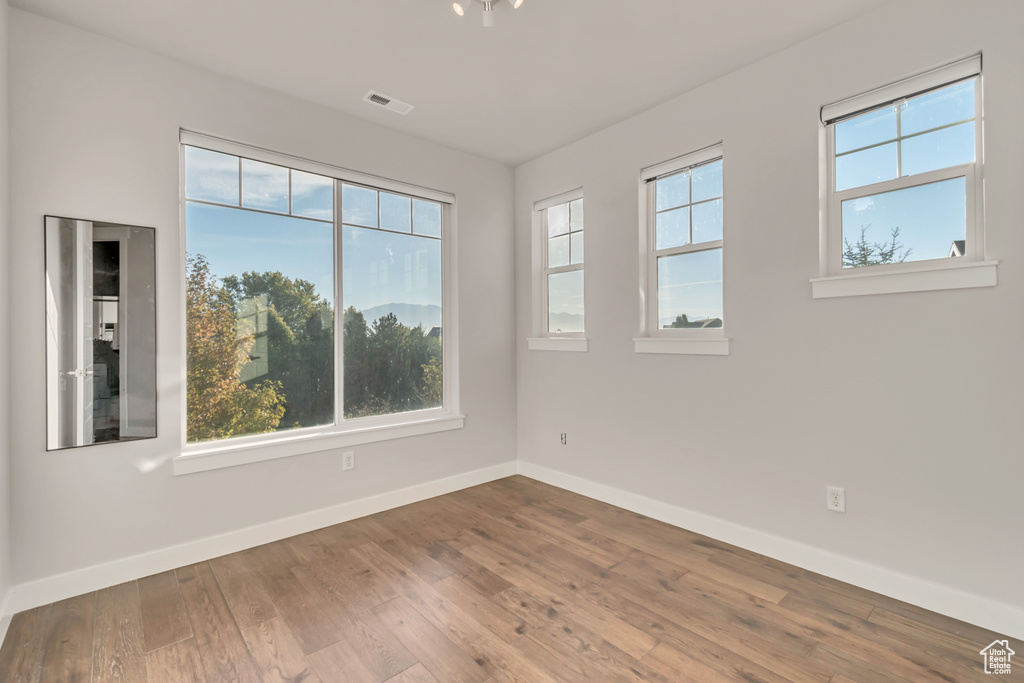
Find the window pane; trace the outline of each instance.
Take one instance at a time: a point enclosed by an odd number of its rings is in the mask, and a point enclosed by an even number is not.
[[[289,176],[287,168],[264,163],[243,158],[241,162],[242,182],[242,205],[246,207],[283,213],[289,213]]]
[[[292,170],[291,175],[292,207],[292,215],[301,216],[323,220],[333,220],[334,208],[334,183],[333,179],[313,174]]]
[[[723,195],[722,172],[723,165],[721,160],[698,167],[692,171],[692,202],[698,202]]]
[[[569,205],[570,213],[570,230],[573,232],[583,230],[584,225],[583,200],[581,199],[572,201]]]
[[[665,329],[722,328],[722,248],[658,258],[658,326]]]
[[[692,217],[693,244],[723,239],[723,199],[716,199],[712,201],[696,204],[691,207]]]
[[[901,134],[905,136],[958,122],[975,118],[974,79],[966,81],[942,88],[907,100],[901,112]]]
[[[547,209],[547,218],[548,236],[552,237],[569,232],[569,209],[568,204],[561,204]]]
[[[350,224],[371,227],[378,227],[377,200],[377,191],[357,186],[342,184],[342,222]]]
[[[843,267],[848,268],[949,257],[954,243],[966,238],[966,182],[963,177],[947,180],[842,202],[842,225],[844,245]]]
[[[880,146],[838,157],[835,160],[836,192],[884,181],[891,180],[897,177],[897,142]]]
[[[548,239],[548,268],[555,268],[569,264],[569,250],[570,244],[568,234]]]
[[[681,208],[657,214],[656,221],[656,249],[663,249],[689,244],[689,225],[690,207]]]
[[[663,178],[656,181],[656,210],[660,211],[687,204],[690,200],[690,175],[688,171]]]
[[[227,204],[235,206],[239,206],[239,160],[236,156],[218,153],[198,148],[185,146],[186,181],[186,198]]]
[[[906,176],[973,162],[975,158],[975,136],[974,121],[913,137],[902,141],[902,174]]]
[[[570,235],[571,240],[570,249],[570,260],[571,264],[576,264],[583,263],[584,259],[584,232],[577,232]]]
[[[897,108],[892,106],[869,112],[835,124],[835,152],[838,154],[896,139],[897,135]]]
[[[187,275],[187,433],[189,442],[329,424],[334,422],[333,226],[308,219],[186,202],[186,246],[190,259]]]
[[[343,230],[344,382],[344,413],[347,418],[387,414],[437,407],[442,405],[442,279],[441,240],[345,226]]]
[[[548,275],[548,333],[582,333],[584,329],[584,272],[579,270]]]
[[[437,203],[418,199],[412,199],[413,221],[413,232],[420,235],[437,237],[441,237],[441,205]]]
[[[388,193],[380,192],[380,212],[381,228],[402,232],[411,232],[411,198]]]

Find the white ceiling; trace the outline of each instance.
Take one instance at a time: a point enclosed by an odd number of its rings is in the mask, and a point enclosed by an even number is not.
[[[530,160],[879,6],[890,0],[527,0],[515,11],[503,0],[496,7],[496,27],[483,28],[480,4],[465,0],[466,16],[460,18],[451,10],[451,0],[79,0],[9,0],[13,6],[246,81],[280,91],[455,148],[514,165]],[[361,101],[370,88],[414,105],[416,109],[404,117]]]

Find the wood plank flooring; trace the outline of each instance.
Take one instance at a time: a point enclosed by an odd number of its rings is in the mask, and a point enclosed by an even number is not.
[[[16,614],[0,652],[0,680],[20,683],[66,681],[240,682],[475,683],[571,681],[747,681],[815,683],[985,681],[979,650],[1003,636],[523,477],[516,476]]]

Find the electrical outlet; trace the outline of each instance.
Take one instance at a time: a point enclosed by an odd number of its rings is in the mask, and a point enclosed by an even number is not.
[[[561,433],[560,436],[560,442],[563,446],[567,445],[567,433]]]
[[[355,466],[355,455],[354,451],[348,451],[342,453],[342,467],[343,471],[353,470]]]
[[[840,487],[827,486],[827,509],[831,511],[842,513],[846,513],[845,493],[845,489]]]

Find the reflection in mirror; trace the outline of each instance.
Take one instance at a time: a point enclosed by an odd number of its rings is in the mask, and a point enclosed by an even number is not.
[[[46,216],[45,223],[46,255],[46,280],[47,450],[156,437],[155,298],[155,230],[148,228]]]

